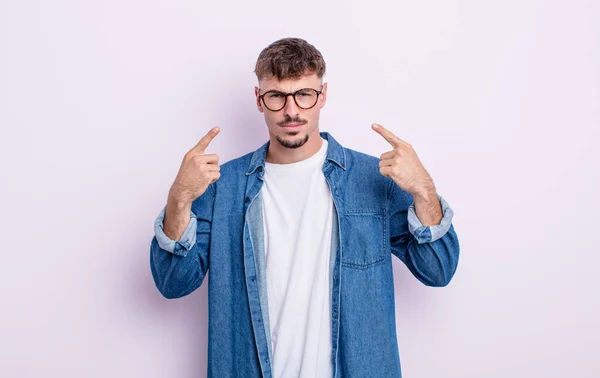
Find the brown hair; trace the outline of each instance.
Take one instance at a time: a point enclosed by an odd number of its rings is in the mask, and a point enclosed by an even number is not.
[[[315,47],[304,40],[299,38],[284,38],[274,42],[267,47],[259,54],[254,71],[258,79],[274,77],[281,81],[285,79],[297,79],[306,74],[316,74],[321,79],[325,73],[326,65],[321,53]]]

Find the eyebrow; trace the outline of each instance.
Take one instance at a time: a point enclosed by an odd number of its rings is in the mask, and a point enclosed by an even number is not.
[[[302,87],[290,92],[285,91],[280,89],[273,89],[265,90],[264,93],[272,91],[280,93],[292,93],[305,89],[314,89],[310,87]]]

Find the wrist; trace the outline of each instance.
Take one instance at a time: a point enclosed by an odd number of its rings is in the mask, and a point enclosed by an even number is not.
[[[437,201],[438,197],[435,186],[431,183],[426,185],[425,185],[411,193],[413,196],[415,202],[427,203],[430,202]]]
[[[191,202],[182,194],[176,191],[171,190],[168,195],[167,206],[168,207],[178,212],[181,212],[191,208]]]
[[[436,200],[437,200],[437,194],[434,190],[430,192],[422,192],[413,194],[413,199],[414,197],[415,202],[430,202]]]

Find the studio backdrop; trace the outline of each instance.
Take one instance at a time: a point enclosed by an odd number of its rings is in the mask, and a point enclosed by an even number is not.
[[[183,378],[205,377],[207,360],[207,285],[176,301],[163,298],[152,281],[149,259],[154,220],[162,209],[184,154],[214,125],[222,128],[207,152],[218,154],[222,163],[256,149],[269,139],[263,116],[255,107],[253,67],[262,48],[282,37],[302,37],[321,51],[327,64],[328,99],[320,119],[320,130],[329,132],[343,145],[378,157],[391,148],[370,126],[377,121],[413,146],[443,196],[455,211],[454,224],[462,250],[455,279],[445,288],[429,288],[417,281],[400,260],[394,258],[395,296],[398,340],[403,373],[406,378],[599,378],[600,304],[598,221],[600,184],[600,2],[593,0],[555,1],[395,1],[209,2],[197,0],[97,0],[79,1],[1,0],[0,5],[0,246],[0,378],[101,378],[110,377]]]

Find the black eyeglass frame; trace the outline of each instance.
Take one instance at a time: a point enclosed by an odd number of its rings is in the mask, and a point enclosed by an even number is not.
[[[286,105],[288,96],[292,95],[295,103],[299,108],[306,110],[313,108],[318,102],[319,96],[323,93],[322,88],[323,90],[323,85],[321,85],[321,90],[317,90],[313,88],[303,88],[296,91],[287,93],[276,90],[271,90],[264,93],[258,96],[262,101],[265,107],[269,110],[275,112],[282,110]],[[297,101],[295,95],[299,92],[308,90],[316,91],[317,94],[315,102],[313,105],[307,108],[300,106]],[[284,102],[281,108],[277,109],[272,109],[267,106],[264,97],[266,95],[270,93],[278,93],[284,96]]]

